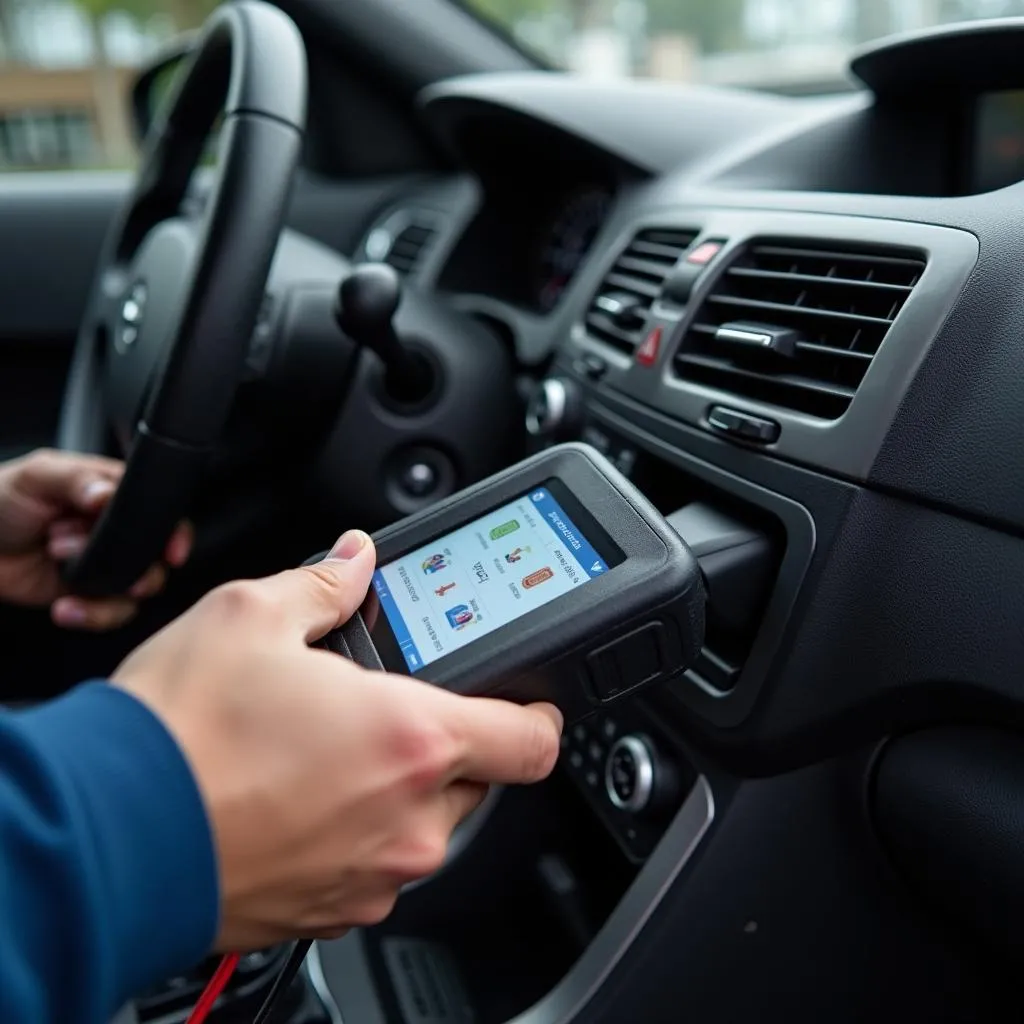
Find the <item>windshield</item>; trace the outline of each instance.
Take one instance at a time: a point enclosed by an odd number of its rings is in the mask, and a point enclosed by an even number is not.
[[[638,77],[763,88],[782,92],[821,93],[850,87],[843,71],[852,47],[887,35],[959,21],[1024,14],[1024,0],[462,0],[473,11],[499,24],[526,49],[556,66],[600,77]]]

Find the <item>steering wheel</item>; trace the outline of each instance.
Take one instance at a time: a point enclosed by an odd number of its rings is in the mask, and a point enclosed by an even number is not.
[[[264,289],[283,225],[305,126],[307,75],[305,47],[294,23],[277,8],[258,0],[243,0],[217,9],[207,22],[164,110],[148,135],[133,190],[108,235],[76,345],[62,411],[58,443],[64,449],[101,454],[117,448],[127,456],[124,478],[79,558],[65,567],[66,582],[80,594],[123,592],[158,558],[173,527],[185,514],[232,407],[264,296]],[[223,116],[212,186],[199,216],[183,216],[182,203],[219,113]]]

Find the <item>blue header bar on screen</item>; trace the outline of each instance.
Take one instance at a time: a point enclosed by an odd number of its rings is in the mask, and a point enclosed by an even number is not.
[[[582,533],[546,488],[538,488],[529,495],[531,501],[556,536],[568,546],[577,562],[591,580],[608,572],[608,565]]]
[[[410,672],[415,672],[423,667],[423,661],[416,644],[412,638],[405,620],[379,568],[374,574],[372,584],[389,623],[396,642],[400,649]]]

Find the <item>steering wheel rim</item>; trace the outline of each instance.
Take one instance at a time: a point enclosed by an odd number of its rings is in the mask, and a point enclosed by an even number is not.
[[[205,25],[161,117],[148,134],[134,187],[107,237],[74,354],[61,416],[58,444],[63,450],[105,452],[112,432],[127,455],[124,479],[96,525],[84,554],[65,566],[65,580],[78,593],[106,594],[124,591],[158,558],[175,524],[184,516],[231,409],[264,297],[265,285],[284,222],[305,125],[307,90],[306,53],[300,34],[288,15],[261,0],[243,0],[218,8]],[[219,151],[212,187],[199,219],[179,216],[194,169],[199,165],[209,133],[222,111]]]

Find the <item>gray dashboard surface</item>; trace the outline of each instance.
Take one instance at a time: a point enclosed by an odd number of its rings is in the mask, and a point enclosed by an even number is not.
[[[781,132],[791,132],[857,107],[861,97],[798,100],[737,90],[683,86],[647,81],[600,81],[567,74],[527,72],[453,78],[424,90],[420,101],[430,125],[450,142],[460,120],[475,109],[499,115],[502,111],[526,116],[582,138],[650,174],[664,174],[718,150],[736,145],[754,137],[775,137]]]
[[[862,477],[882,487],[1009,528],[1024,530],[1024,474],[1019,467],[1019,452],[1024,450],[1024,400],[1018,382],[1023,371],[1020,341],[1024,320],[1024,183],[982,195],[955,196],[866,194],[804,190],[793,180],[793,148],[824,125],[836,125],[831,141],[848,133],[862,136],[865,124],[854,114],[872,107],[869,93],[817,101],[648,84],[589,84],[566,75],[530,74],[456,79],[436,86],[423,96],[425,115],[447,133],[467,103],[515,111],[618,152],[626,151],[661,173],[624,194],[589,261],[567,293],[560,309],[537,328],[551,345],[562,344],[581,320],[597,280],[596,265],[608,265],[628,223],[689,215],[698,219],[700,209],[727,211],[752,234],[780,212],[850,218],[876,237],[885,237],[885,221],[955,228],[977,240],[977,263],[972,272],[961,253],[959,270],[943,261],[944,273],[970,275],[958,300],[945,310],[937,307],[923,343],[928,352],[887,406],[891,427],[866,450],[847,454],[833,472]],[[755,167],[773,189],[745,187],[733,177],[738,166]],[[948,280],[947,302],[955,297],[956,285]],[[843,225],[837,223],[835,238],[842,239]],[[858,142],[853,152],[869,152]],[[828,230],[821,220],[815,232]]]

